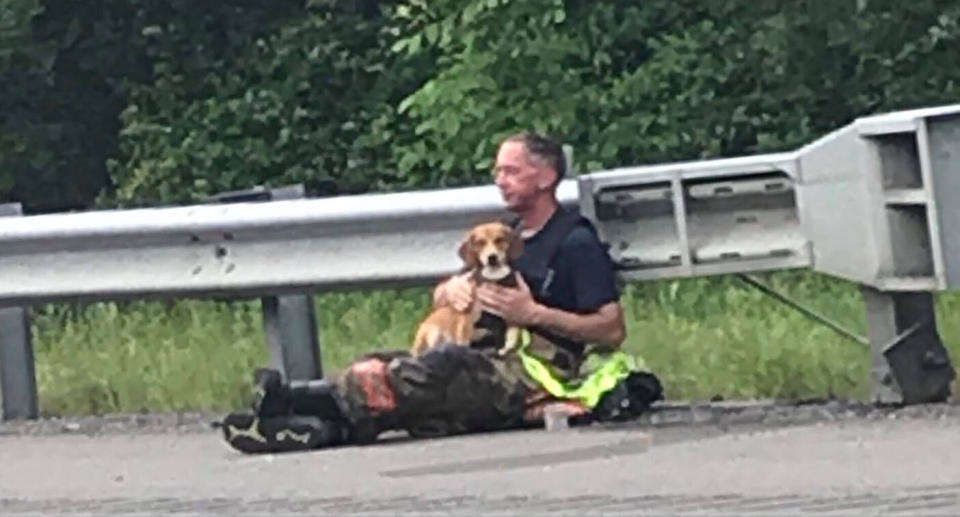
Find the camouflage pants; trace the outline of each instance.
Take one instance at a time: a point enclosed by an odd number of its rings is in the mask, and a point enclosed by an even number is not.
[[[519,358],[514,354],[501,358],[491,352],[456,346],[446,346],[433,349],[420,357],[413,357],[404,352],[373,354],[356,361],[337,378],[336,383],[345,403],[347,416],[358,430],[361,442],[374,439],[380,432],[391,429],[402,429],[417,437],[438,436],[521,427],[541,421],[543,405],[552,401],[526,373]],[[585,414],[587,410],[582,405],[566,402],[571,415]]]

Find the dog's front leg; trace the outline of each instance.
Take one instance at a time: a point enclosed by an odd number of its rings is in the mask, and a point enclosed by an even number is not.
[[[498,355],[503,356],[514,351],[518,348],[520,341],[520,336],[521,328],[513,326],[508,326],[505,333],[504,345],[498,351]]]

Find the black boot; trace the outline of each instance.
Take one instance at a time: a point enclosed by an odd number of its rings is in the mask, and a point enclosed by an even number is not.
[[[289,384],[283,383],[280,372],[269,369],[257,369],[254,374],[256,390],[252,413],[242,412],[228,414],[223,421],[214,425],[222,429],[226,441],[234,448],[246,453],[281,452],[312,449],[348,443],[354,434],[342,408],[342,404],[334,386],[325,380],[295,381]]]
[[[254,383],[255,389],[252,409],[254,414],[261,417],[267,417],[285,415],[290,413],[289,392],[283,381],[281,373],[273,369],[259,368],[254,371]]]
[[[339,425],[314,416],[302,415],[291,415],[267,417],[261,417],[248,413],[231,413],[215,426],[221,427],[225,439],[230,446],[239,451],[250,454],[302,451],[326,447],[343,443],[345,438],[344,429]]]
[[[340,426],[344,439],[344,443],[359,444],[367,444],[372,443],[376,440],[382,429],[391,429],[398,428],[395,422],[395,415],[384,415],[356,420],[352,420],[348,417],[349,413],[348,405],[335,386],[327,380],[311,380],[309,381],[293,381],[290,385],[290,398],[292,410],[297,414],[314,415]]]
[[[317,379],[315,380],[295,380],[290,382],[287,389],[290,410],[296,414],[311,415],[337,422],[347,422],[345,403],[338,393],[335,385],[325,379]]]
[[[254,414],[261,417],[270,417],[290,414],[311,415],[330,420],[346,420],[344,404],[338,394],[335,386],[326,379],[294,380],[285,384],[279,371],[261,368],[254,372],[255,395],[252,407]]]

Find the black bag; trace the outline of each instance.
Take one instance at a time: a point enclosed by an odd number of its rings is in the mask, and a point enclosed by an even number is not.
[[[600,421],[622,421],[638,417],[648,410],[651,404],[663,398],[662,386],[659,380],[654,374],[647,372],[632,372],[613,388],[602,395],[600,400],[593,410],[593,417]]]

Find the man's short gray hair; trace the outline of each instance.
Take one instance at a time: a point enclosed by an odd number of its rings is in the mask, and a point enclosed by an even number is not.
[[[562,147],[560,143],[546,136],[532,132],[522,132],[510,136],[503,140],[503,143],[510,142],[518,142],[523,143],[527,151],[532,158],[553,169],[556,173],[556,180],[552,186],[556,187],[565,176],[567,167],[565,155]]]

